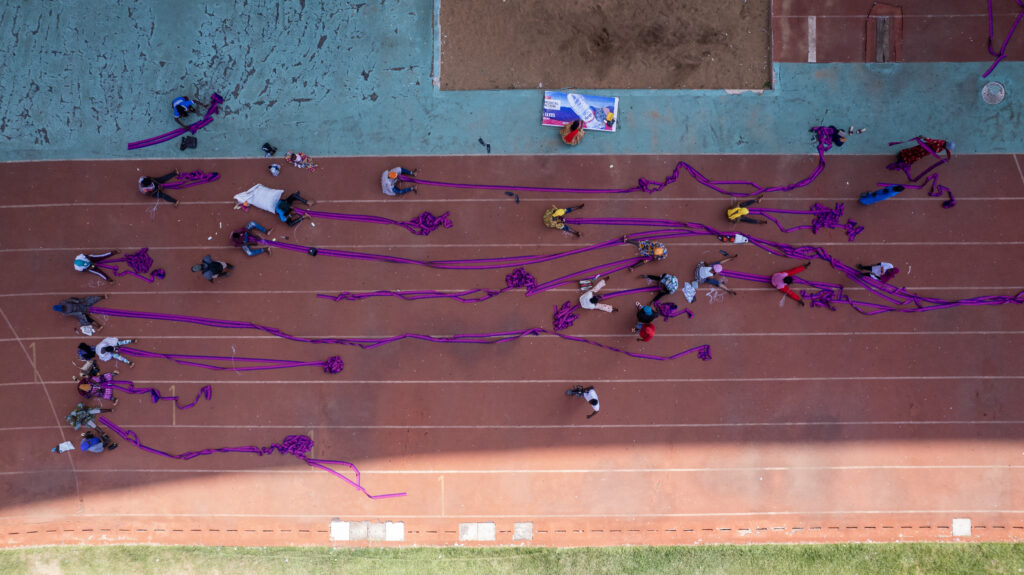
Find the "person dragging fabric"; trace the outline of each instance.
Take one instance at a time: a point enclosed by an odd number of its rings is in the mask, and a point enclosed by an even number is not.
[[[178,175],[178,169],[172,172],[156,178],[145,176],[140,177],[138,181],[138,188],[140,193],[166,201],[173,203],[177,208],[179,201],[164,192],[162,185]]]
[[[74,430],[78,430],[83,426],[98,430],[99,429],[95,421],[95,415],[102,413],[108,413],[113,410],[109,408],[104,409],[91,407],[87,407],[82,403],[78,403],[75,408],[66,417],[67,423],[72,426]]]
[[[83,375],[72,379],[76,382],[76,389],[81,396],[87,399],[97,399],[110,401],[116,406],[119,401],[113,394],[114,389],[111,383],[119,371],[115,370],[104,374],[91,376]]]
[[[723,285],[724,280],[719,280],[713,276],[723,271],[723,264],[735,259],[737,255],[731,255],[722,260],[708,264],[702,261],[698,265],[695,270],[695,280],[700,284],[706,284],[722,290],[732,295],[737,295],[737,293]]]
[[[554,205],[543,213],[543,222],[546,227],[567,232],[579,237],[581,236],[580,232],[571,229],[565,222],[565,216],[573,211],[583,209],[584,203],[570,208],[559,208]]]
[[[567,391],[565,395],[580,397],[584,399],[593,410],[587,417],[588,419],[598,414],[600,410],[600,406],[597,392],[593,386],[584,387],[577,385]]]
[[[416,193],[416,188],[412,185],[405,187],[399,187],[401,175],[410,176],[415,176],[417,169],[408,170],[399,166],[382,172],[381,178],[382,194],[390,196],[399,196],[411,192]]]
[[[230,236],[232,244],[236,247],[240,247],[247,256],[255,256],[264,253],[271,256],[269,247],[253,247],[257,242],[258,237],[253,234],[253,229],[268,235],[271,229],[266,228],[254,221],[250,221],[246,226],[237,229],[232,232]]]
[[[792,283],[795,276],[803,271],[812,263],[809,261],[804,264],[788,270],[774,273],[771,277],[771,283],[775,288],[794,300],[802,306],[806,305],[801,297],[789,287]]]
[[[750,212],[748,207],[762,201],[762,196],[742,202],[738,201],[732,203],[731,207],[727,209],[726,213],[727,219],[731,222],[741,222],[755,224],[767,224],[768,220],[755,218],[749,216]]]
[[[595,285],[581,295],[579,300],[581,308],[590,310],[594,309],[610,313],[619,310],[608,304],[600,303],[601,298],[597,292],[603,288],[609,278],[607,277],[602,279]]]
[[[119,444],[112,442],[107,433],[101,433],[101,437],[97,437],[90,431],[82,434],[82,439],[80,443],[80,450],[84,452],[99,453],[116,449]]]
[[[130,367],[134,367],[134,363],[120,353],[120,346],[130,344],[136,342],[136,339],[119,339],[115,337],[107,337],[100,341],[98,345],[94,348],[84,343],[79,343],[79,356],[86,361],[96,358],[104,362],[108,361],[115,360],[125,363]]]
[[[53,310],[62,314],[62,315],[74,317],[78,320],[80,325],[74,330],[88,336],[96,333],[101,330],[103,326],[96,321],[90,314],[90,308],[98,302],[109,297],[105,295],[97,295],[95,296],[88,296],[83,298],[75,297],[66,298],[58,304],[53,306]]]
[[[649,279],[649,282],[657,283],[659,287],[659,292],[650,303],[658,302],[662,297],[675,293],[679,287],[679,281],[677,277],[670,274],[666,273],[659,276],[646,274],[643,274],[638,277]]]
[[[172,101],[172,111],[175,121],[182,127],[187,128],[188,126],[181,120],[192,114],[198,115],[199,113],[196,107],[197,104],[195,100],[184,96],[179,96]],[[206,104],[199,102],[199,106],[206,107]]]
[[[867,266],[858,264],[857,268],[862,271],[862,275],[869,276],[883,283],[887,283],[901,271],[892,264],[887,262],[880,262]]]
[[[104,271],[97,266],[97,264],[110,257],[119,253],[118,251],[114,250],[99,254],[79,254],[75,256],[73,263],[75,270],[81,272],[88,272],[96,275],[102,278],[109,283],[115,281],[107,275]]]
[[[632,271],[641,266],[651,262],[661,261],[667,258],[668,252],[667,247],[663,243],[651,240],[631,240],[626,236],[622,236],[622,242],[632,244],[638,248],[638,256],[643,259],[639,262],[629,267],[627,271]]]
[[[275,211],[281,222],[285,223],[290,227],[294,227],[306,218],[304,216],[299,216],[294,212],[293,204],[297,201],[308,207],[312,205],[309,200],[302,198],[299,191],[297,191],[278,201],[275,207]]]
[[[201,263],[193,265],[191,269],[194,272],[201,272],[204,279],[213,283],[216,278],[228,276],[233,269],[233,265],[226,262],[212,260],[211,256],[208,254],[203,257]]]

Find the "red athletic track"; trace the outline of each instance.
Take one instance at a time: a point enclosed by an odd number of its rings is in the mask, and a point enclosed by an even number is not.
[[[814,52],[817,62],[865,62],[865,41],[867,17],[875,3],[897,6],[902,10],[902,37],[899,60],[906,62],[992,62],[987,50],[988,32],[987,3],[983,0],[892,0],[886,3],[868,0],[774,0],[772,17],[773,60],[777,62],[809,62],[809,52]],[[994,49],[998,50],[1021,8],[1014,0],[994,0],[995,28]],[[1007,61],[1024,59],[1024,30],[1019,29],[1007,48]],[[815,17],[815,47],[809,50],[808,17]]]
[[[451,211],[455,226],[422,239],[396,227],[319,220],[290,231],[277,224],[274,236],[327,247],[443,259],[554,252],[620,235],[622,228],[585,227],[582,241],[542,227],[540,215],[548,205],[577,203],[577,197],[523,193],[519,205],[500,192],[424,188],[413,197],[385,198],[377,186],[379,170],[398,164],[421,168],[420,176],[450,181],[613,187],[666,176],[678,157],[486,157],[325,159],[315,174],[289,169],[277,180],[265,174],[266,160],[14,163],[0,165],[6,187],[0,243],[5,273],[0,286],[0,398],[6,408],[0,528],[6,546],[88,542],[239,544],[326,544],[329,519],[405,521],[406,544],[456,543],[460,522],[495,521],[500,545],[512,543],[513,522],[533,521],[536,545],[857,540],[933,540],[949,537],[953,517],[973,518],[975,540],[1011,540],[1024,533],[1024,497],[1015,487],[1024,474],[1024,336],[1019,305],[877,316],[778,305],[778,294],[759,285],[732,281],[740,295],[712,305],[702,293],[691,318],[657,322],[658,337],[643,345],[629,335],[632,299],[619,301],[620,314],[584,313],[568,333],[639,351],[666,354],[708,342],[713,360],[646,361],[544,336],[491,346],[401,342],[372,350],[292,343],[255,333],[106,317],[104,335],[139,337],[141,349],[318,360],[340,353],[347,367],[333,377],[313,368],[232,375],[146,359],[122,373],[137,383],[193,395],[205,382],[214,384],[213,400],[185,413],[125,394],[112,418],[158,448],[174,451],[233,445],[267,445],[291,433],[308,433],[316,442],[314,456],[354,461],[371,493],[409,491],[406,498],[372,501],[338,480],[287,456],[215,455],[181,463],[142,453],[125,442],[115,453],[51,455],[48,448],[73,434],[62,418],[79,398],[73,388],[74,322],[48,309],[65,296],[109,292],[108,307],[252,320],[308,336],[391,335],[406,331],[442,334],[550,327],[552,307],[577,295],[567,289],[526,298],[518,291],[480,304],[380,299],[335,304],[312,295],[357,290],[501,288],[506,271],[446,271],[284,252],[247,259],[225,237],[250,217],[230,209],[231,195],[261,181],[318,199],[316,209],[409,218],[424,210]],[[891,260],[904,270],[897,282],[925,295],[948,298],[1017,293],[1024,285],[1020,226],[1024,181],[1017,156],[962,156],[939,169],[940,179],[960,201],[952,211],[917,190],[867,209],[854,203],[858,193],[894,177],[883,168],[889,157],[835,156],[813,186],[766,199],[765,207],[804,208],[814,202],[842,201],[867,230],[851,245],[840,231],[788,235],[753,225],[736,229],[794,243],[824,244],[847,263]],[[685,180],[660,193],[588,197],[581,217],[668,217],[719,225],[727,199]],[[145,247],[168,276],[154,285],[126,277],[107,289],[71,268],[78,251]],[[811,172],[814,157],[687,157],[710,177],[787,184]],[[134,190],[138,173],[159,174],[173,167],[221,171],[221,181],[177,193],[181,208],[144,199]],[[714,257],[722,243],[686,239],[670,242],[670,260],[642,271],[689,273],[697,259]],[[630,247],[620,247],[528,269],[541,280],[630,254]],[[794,265],[746,245],[730,269],[764,274]],[[228,259],[239,269],[212,286],[187,269],[205,253]],[[604,410],[590,421],[583,402],[562,393],[576,382],[596,384]],[[820,261],[805,274],[810,280],[842,280]],[[640,286],[629,274],[617,274],[608,289]]]

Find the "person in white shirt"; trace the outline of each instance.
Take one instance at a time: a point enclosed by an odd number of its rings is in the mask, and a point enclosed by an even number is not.
[[[593,386],[591,386],[584,388],[578,385],[567,391],[567,395],[573,396],[573,395],[584,398],[594,411],[587,416],[588,419],[598,414],[600,407],[598,396]]]
[[[607,278],[603,278],[593,287],[589,290],[583,293],[580,297],[580,306],[584,309],[595,309],[610,313],[618,310],[609,304],[599,303],[600,297],[597,292],[605,286]]]
[[[403,188],[399,188],[399,175],[414,176],[417,170],[408,170],[399,166],[383,172],[381,178],[382,192],[386,195],[391,196],[402,195],[409,192],[416,192],[415,186],[410,186]]]

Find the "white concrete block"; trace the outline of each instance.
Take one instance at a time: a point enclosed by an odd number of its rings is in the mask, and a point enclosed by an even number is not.
[[[518,522],[514,523],[513,532],[513,541],[532,540],[533,536],[533,526],[532,522]]]
[[[954,518],[952,521],[952,535],[956,537],[970,537],[972,533],[972,523],[970,518]]]
[[[477,523],[477,536],[479,541],[496,541],[496,524],[493,522]]]
[[[473,541],[477,540],[477,523],[459,523],[459,541]]]
[[[385,541],[404,541],[404,522],[385,522]]]
[[[337,519],[333,519],[330,524],[329,538],[333,541],[348,541],[350,532],[349,527],[349,522],[345,521],[341,521]]]

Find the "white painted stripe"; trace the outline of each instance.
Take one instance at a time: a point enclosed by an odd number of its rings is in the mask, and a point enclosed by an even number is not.
[[[852,426],[894,426],[973,425],[995,426],[1008,425],[1024,425],[1024,420],[1012,420],[946,421],[937,420],[933,421],[831,421],[809,422],[688,423],[614,424],[586,424],[585,428],[590,431],[597,429],[695,429],[817,427]],[[528,430],[551,429],[583,429],[583,424],[497,425],[304,425],[302,429],[347,430]],[[217,425],[213,424],[201,425],[173,425],[118,423],[123,427],[135,429],[257,429],[268,430],[281,429],[290,430],[295,429],[297,425]],[[50,430],[55,426],[0,427],[1,432]]]
[[[1022,183],[1024,183],[1024,170],[1022,170],[1018,157],[1015,153],[1013,156],[1013,158],[1019,173]]]
[[[931,515],[952,514],[970,514],[975,515],[998,514],[1024,514],[1024,510],[980,509],[919,509],[917,510],[817,510],[795,511],[757,511],[702,513],[622,513],[568,514],[517,514],[508,515],[498,514],[472,515],[391,515],[374,513],[373,517],[380,519],[450,519],[473,518],[627,518],[639,517],[648,518],[671,517],[751,517],[769,516],[773,517],[827,515],[898,515],[921,514]],[[305,519],[316,518],[328,520],[339,517],[337,514],[326,515],[316,514],[206,513],[202,514],[188,513],[76,513],[72,515],[55,515],[53,519],[78,518],[154,517],[245,518],[298,518]],[[40,515],[4,515],[3,520],[30,520],[34,525],[40,522]]]
[[[593,384],[634,384],[642,382],[646,384],[661,383],[732,383],[847,382],[851,381],[877,383],[887,383],[897,381],[934,381],[949,380],[962,381],[985,380],[1017,380],[1024,379],[1024,375],[976,375],[969,374],[946,376],[942,375],[928,376],[865,376],[738,378],[658,378],[610,379],[587,379]],[[137,385],[154,385],[188,383],[194,384],[243,385],[346,385],[461,384],[471,384],[483,387],[490,385],[531,384],[579,384],[579,379],[519,379],[425,380],[367,380],[363,379],[349,380],[321,379],[261,380],[228,380],[192,379],[185,381],[179,378],[170,380],[131,379]],[[36,381],[0,382],[0,387],[38,385]],[[65,380],[58,381],[44,381],[40,383],[63,385]]]
[[[814,63],[817,61],[816,56],[816,16],[807,16],[808,36],[808,57],[807,61],[810,63]]]

